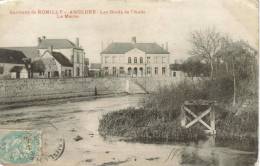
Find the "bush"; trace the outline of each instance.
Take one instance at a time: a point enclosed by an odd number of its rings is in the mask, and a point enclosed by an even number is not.
[[[181,142],[196,141],[205,138],[203,131],[198,128],[192,129],[187,129],[181,128],[179,121],[166,122],[162,122],[159,117],[160,117],[160,112],[153,110],[149,110],[129,108],[128,109],[110,113],[106,114],[100,121],[99,130],[100,134],[104,136],[106,135],[121,136],[128,137],[136,140],[143,141],[151,141],[149,140],[158,141],[183,141]]]

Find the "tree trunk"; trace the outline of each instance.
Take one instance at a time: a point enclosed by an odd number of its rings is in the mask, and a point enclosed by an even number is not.
[[[213,80],[213,70],[214,68],[213,63],[211,58],[210,63],[211,68],[210,75],[211,80]]]
[[[233,65],[232,63],[233,69],[233,106],[237,105],[236,104],[236,81],[235,72],[235,68],[234,59],[233,61]]]

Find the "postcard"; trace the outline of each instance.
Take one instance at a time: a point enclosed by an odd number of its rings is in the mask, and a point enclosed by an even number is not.
[[[0,0],[0,162],[0,166],[156,166],[258,166],[258,110],[259,26],[258,19],[259,2],[255,0],[140,0],[18,0]]]

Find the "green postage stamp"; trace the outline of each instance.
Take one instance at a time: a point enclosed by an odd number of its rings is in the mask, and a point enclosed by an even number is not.
[[[5,164],[27,164],[34,163],[40,159],[41,151],[41,132],[36,130],[0,130],[0,163]]]

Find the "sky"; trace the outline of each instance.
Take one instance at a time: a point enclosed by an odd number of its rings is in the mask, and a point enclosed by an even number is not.
[[[65,38],[74,42],[76,37],[79,37],[81,47],[83,47],[90,62],[100,62],[101,42],[104,48],[111,42],[131,42],[131,37],[136,36],[138,42],[155,42],[161,45],[167,42],[171,54],[170,59],[172,63],[177,59],[184,59],[191,55],[187,52],[191,47],[189,40],[191,31],[215,27],[217,31],[230,35],[235,40],[242,39],[248,41],[250,45],[258,49],[258,3],[254,0],[169,0],[101,0],[57,0],[53,1],[49,0],[2,0],[0,4],[0,47],[13,46],[35,46],[37,43],[37,38],[44,35],[48,38]],[[56,18],[65,15],[63,13],[71,10],[95,10],[97,14],[84,14],[76,15],[78,18]],[[136,11],[141,12],[138,14],[134,13],[126,14],[103,14],[109,10],[118,11]],[[38,10],[62,10],[62,14],[38,14]],[[36,14],[20,14],[26,12],[31,12],[35,10]],[[10,12],[15,12],[19,14],[11,14]]]

